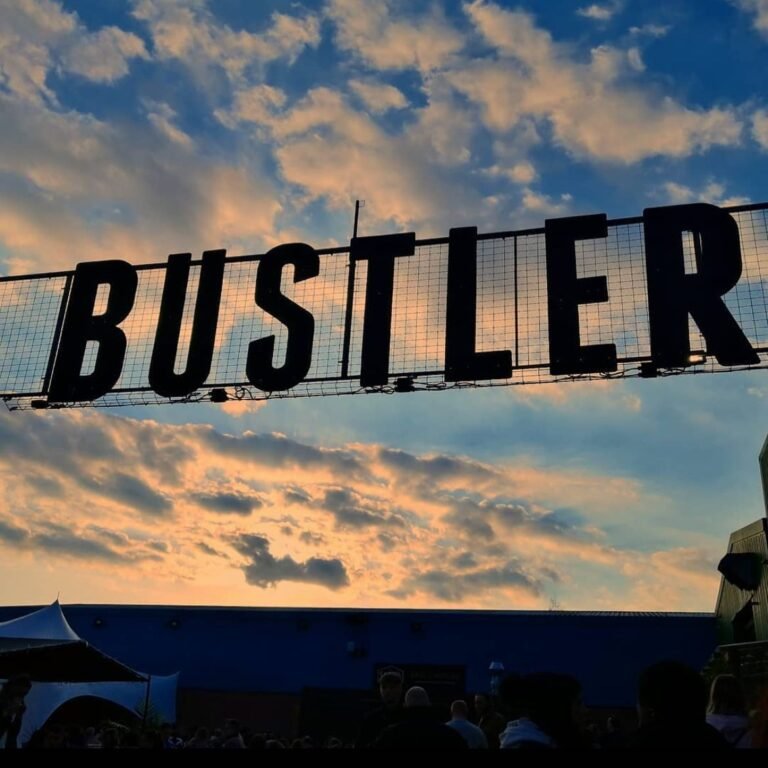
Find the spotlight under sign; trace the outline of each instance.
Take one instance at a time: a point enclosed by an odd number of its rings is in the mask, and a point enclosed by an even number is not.
[[[611,220],[602,214],[546,220],[544,228],[479,234],[474,227],[451,229],[448,237],[417,241],[414,233],[352,238],[350,246],[318,250],[304,243],[280,245],[263,254],[227,256],[224,250],[206,251],[198,261],[188,253],[172,254],[166,263],[134,265],[119,259],[80,263],[74,271],[0,278],[0,396],[11,409],[235,400],[374,392],[408,392],[456,387],[544,383],[553,381],[725,371],[768,366],[768,204],[722,208],[702,203],[646,209],[641,217]]]

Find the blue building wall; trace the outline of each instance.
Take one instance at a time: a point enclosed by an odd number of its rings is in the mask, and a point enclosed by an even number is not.
[[[556,671],[574,674],[583,683],[585,704],[595,707],[633,707],[637,676],[646,665],[664,658],[681,660],[700,670],[717,646],[714,614],[437,611],[269,609],[99,605],[62,606],[68,621],[80,636],[104,652],[133,667],[154,674],[181,673],[179,684],[183,688],[299,694],[303,688],[372,689],[376,667],[384,664],[465,666],[467,691],[489,689],[489,663],[500,660],[508,672]],[[0,622],[28,613],[35,608],[0,607]]]

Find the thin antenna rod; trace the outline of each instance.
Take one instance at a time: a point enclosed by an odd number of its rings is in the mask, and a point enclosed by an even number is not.
[[[357,238],[358,230],[359,212],[361,205],[361,200],[356,200],[355,204],[355,208],[353,230],[353,238]]]
[[[356,263],[352,256],[352,251],[350,248],[350,255],[348,267],[348,280],[343,342],[342,346],[341,371],[342,378],[347,378],[349,374],[349,361],[351,341],[351,335],[353,315],[353,309]],[[364,201],[356,199],[352,239],[357,238],[358,233],[359,211],[362,206],[364,206]]]

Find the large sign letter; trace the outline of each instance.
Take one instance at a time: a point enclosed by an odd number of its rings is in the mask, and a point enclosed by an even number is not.
[[[184,397],[202,386],[209,374],[212,360],[220,303],[226,250],[207,251],[203,255],[186,367],[183,373],[177,375],[174,371],[181,331],[181,325],[189,277],[191,254],[174,254],[169,257],[159,317],[149,372],[149,382],[154,391],[163,397]]]
[[[124,320],[133,307],[137,285],[137,274],[133,266],[121,260],[80,263],[76,268],[48,393],[49,402],[73,402],[94,400],[109,392],[120,377],[127,344],[125,334],[116,325]],[[98,342],[93,370],[90,374],[80,375],[88,341]],[[99,285],[109,285],[109,291],[106,309],[102,314],[93,316]]]
[[[269,251],[261,260],[258,268],[255,298],[257,305],[288,327],[288,338],[284,365],[279,368],[273,367],[273,356],[276,339],[274,335],[253,341],[249,346],[246,370],[247,379],[256,387],[266,392],[286,390],[298,384],[306,377],[311,365],[314,330],[314,319],[311,313],[286,297],[280,291],[283,267],[291,263],[294,267],[294,284],[315,277],[319,274],[319,258],[314,248],[302,243],[296,243],[277,246]]]
[[[368,264],[364,316],[360,383],[363,387],[384,385],[388,383],[394,274],[394,261],[396,257],[413,255],[415,248],[415,233],[353,238],[351,245],[351,258],[359,261],[366,260]]]
[[[476,227],[450,229],[448,262],[445,351],[445,381],[465,381],[509,378],[512,374],[512,356],[510,351],[476,352],[476,311],[477,299],[476,292],[477,278]]]
[[[738,225],[730,214],[714,205],[699,203],[646,209],[643,214],[644,224],[652,360],[659,367],[679,367],[689,364],[690,346],[688,315],[692,316],[706,341],[708,351],[723,366],[752,365],[760,363],[760,359],[727,307],[721,297],[736,285],[741,275],[742,265]],[[697,270],[696,274],[685,274],[683,232],[691,232]]]
[[[577,278],[575,246],[575,240],[593,239],[607,237],[607,220],[604,214],[545,220],[545,227],[550,355],[550,374],[555,375],[580,374],[615,371],[617,367],[616,347],[612,344],[581,346],[580,339],[578,305],[608,301],[607,282],[604,276]]]

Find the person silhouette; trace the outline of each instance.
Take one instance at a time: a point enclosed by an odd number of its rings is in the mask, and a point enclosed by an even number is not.
[[[18,735],[21,729],[24,714],[26,710],[25,698],[31,689],[31,681],[28,675],[21,674],[13,676],[7,680],[0,691],[0,738],[5,738],[4,749],[16,749]]]

